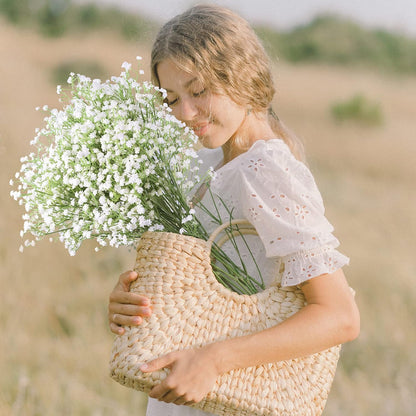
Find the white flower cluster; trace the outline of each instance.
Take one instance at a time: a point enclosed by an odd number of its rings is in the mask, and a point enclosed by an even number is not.
[[[190,209],[186,196],[199,180],[194,145],[197,139],[194,133],[170,114],[170,110],[163,100],[167,93],[146,81],[139,83],[130,74],[131,64],[124,62],[122,74],[104,82],[72,73],[68,80],[70,94],[65,97],[65,91],[58,85],[57,92],[64,98],[63,110],[42,108],[50,114],[45,118],[46,126],[39,130],[31,143],[37,150],[21,159],[22,166],[11,185],[16,186],[11,194],[25,209],[22,237],[27,233],[33,234],[34,239],[25,241],[25,246],[31,245],[44,236],[57,234],[72,256],[85,239],[95,238],[100,246],[134,245],[143,232],[163,229],[173,232],[183,232],[183,226],[194,223],[194,211]]]

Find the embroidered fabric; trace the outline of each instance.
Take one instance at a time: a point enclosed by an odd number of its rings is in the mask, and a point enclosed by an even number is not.
[[[260,140],[255,142],[251,148],[219,169],[211,184],[211,190],[214,195],[214,201],[207,193],[201,202],[211,210],[218,210],[225,222],[230,218],[224,206],[231,210],[234,218],[247,218],[257,230],[261,242],[252,237],[250,246],[261,269],[266,268],[265,279],[269,285],[279,279],[283,287],[297,285],[313,277],[326,273],[331,273],[347,264],[350,260],[335,249],[339,246],[339,242],[332,233],[333,228],[326,218],[322,198],[310,170],[293,156],[286,144],[280,138],[266,141]],[[282,276],[277,276],[276,270],[271,277],[267,272],[271,265],[276,263],[276,257],[286,265]],[[198,213],[209,231],[216,228],[202,213]],[[248,258],[248,249],[240,242],[239,247],[243,257]],[[203,150],[200,157],[206,158],[206,152],[214,152]],[[220,196],[225,205],[218,201]],[[228,249],[231,256],[233,247]]]
[[[253,277],[259,279],[257,265],[260,270],[266,287],[279,283],[283,286],[297,285],[313,277],[326,273],[331,273],[347,264],[349,259],[336,250],[340,242],[332,235],[333,227],[325,217],[322,198],[311,173],[305,165],[294,158],[286,144],[281,139],[261,140],[255,142],[249,150],[218,169],[210,187],[213,199],[208,191],[200,201],[212,212],[219,212],[224,223],[230,219],[228,210],[232,211],[233,218],[244,218],[250,221],[257,231],[258,236],[245,236],[249,249],[241,239],[235,241],[249,274]],[[161,402],[149,398],[147,416],[206,416],[211,414],[195,409]],[[203,149],[198,153],[203,161],[201,171],[207,170],[211,166],[217,166],[222,157],[222,148],[212,150]],[[209,217],[197,208],[197,214],[208,232],[213,232],[217,226]],[[223,249],[235,262],[239,261],[233,245],[229,242],[224,244]],[[281,263],[285,264],[283,273],[279,273]]]

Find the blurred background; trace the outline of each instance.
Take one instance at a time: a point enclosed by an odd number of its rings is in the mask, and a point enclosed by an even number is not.
[[[378,1],[328,0],[224,1],[210,2],[224,5],[240,13],[252,23],[273,59],[278,92],[274,104],[278,114],[304,141],[310,167],[322,192],[329,218],[341,243],[341,251],[352,258],[345,272],[356,294],[362,317],[362,330],[359,339],[343,347],[341,359],[325,412],[326,416],[374,415],[393,416],[414,415],[416,407],[416,327],[415,193],[416,165],[416,3],[412,0]],[[119,274],[133,266],[134,253],[119,249],[106,249],[95,254],[93,242],[86,244],[71,258],[62,246],[45,241],[19,254],[22,209],[10,197],[9,181],[20,168],[20,158],[31,151],[29,143],[36,127],[42,127],[44,114],[34,111],[37,106],[59,107],[56,84],[64,85],[70,71],[101,78],[119,74],[124,61],[134,62],[137,55],[143,56],[143,68],[148,75],[149,56],[152,39],[163,22],[196,2],[190,1],[133,1],[0,0],[0,294],[0,415],[144,415],[146,399],[142,394],[118,385],[108,377],[108,363],[113,337],[107,327],[107,300]]]

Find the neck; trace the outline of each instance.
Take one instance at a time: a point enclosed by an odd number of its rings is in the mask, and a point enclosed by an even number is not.
[[[257,140],[268,140],[276,137],[276,135],[269,124],[266,116],[250,113],[244,120],[241,126],[231,138],[222,146],[224,157],[224,164],[228,162],[241,154],[246,152]]]

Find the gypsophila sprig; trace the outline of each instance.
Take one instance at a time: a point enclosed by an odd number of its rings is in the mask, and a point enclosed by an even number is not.
[[[10,193],[26,210],[22,235],[31,234],[34,238],[25,242],[26,247],[43,237],[57,235],[73,256],[83,241],[94,237],[101,246],[133,245],[144,231],[166,229],[165,220],[156,217],[154,203],[157,197],[170,192],[173,185],[170,179],[175,178],[175,191],[187,196],[196,179],[198,164],[191,161],[197,157],[194,147],[197,137],[186,126],[171,115],[168,106],[163,103],[164,91],[146,81],[139,83],[130,74],[131,64],[124,63],[121,75],[105,82],[78,74],[71,74],[68,80],[69,90],[57,89],[64,104],[62,110],[42,108],[50,114],[45,119],[46,126],[39,130],[31,143],[37,150],[21,159],[22,165],[20,172],[16,174],[17,189]],[[186,206],[179,212],[175,212],[177,222],[182,220],[193,221],[193,210]],[[179,232],[181,226],[167,231]]]
[[[186,125],[175,118],[165,102],[166,92],[147,81],[139,82],[130,74],[131,64],[124,62],[121,74],[104,82],[78,74],[71,73],[68,79],[69,88],[56,87],[63,109],[42,108],[47,114],[44,127],[37,130],[32,143],[36,150],[21,159],[22,167],[10,184],[15,187],[11,194],[25,209],[22,238],[29,234],[21,248],[35,245],[35,242],[47,236],[52,240],[57,239],[64,243],[70,254],[74,255],[84,240],[95,239],[98,243],[96,250],[101,246],[134,246],[145,231],[164,231],[183,234],[207,240],[209,236],[197,218],[190,199],[191,190],[200,182],[198,157],[194,147],[198,137]],[[256,289],[243,267],[237,266],[219,249],[214,246],[213,255],[224,267],[226,272],[214,269],[214,273],[224,285],[241,293],[255,293]],[[204,180],[208,180],[214,175],[211,168]]]

